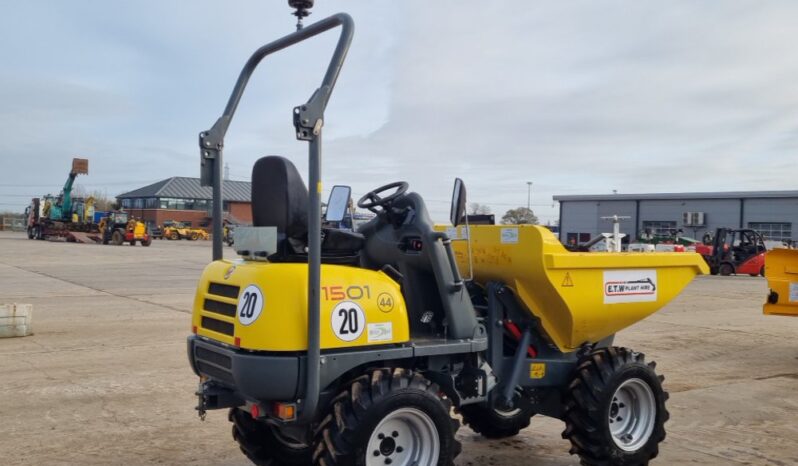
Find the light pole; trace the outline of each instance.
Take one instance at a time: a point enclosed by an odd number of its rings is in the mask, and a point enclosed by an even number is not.
[[[531,211],[531,189],[533,182],[529,181],[527,181],[528,189],[528,196],[527,209]]]

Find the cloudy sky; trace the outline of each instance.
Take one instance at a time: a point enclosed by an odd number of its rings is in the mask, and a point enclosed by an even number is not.
[[[355,40],[326,115],[323,177],[327,188],[337,183],[352,184],[355,195],[399,178],[426,197],[434,218],[446,219],[453,178],[460,175],[469,187],[469,200],[488,204],[496,214],[527,203],[527,181],[532,181],[532,207],[544,222],[558,218],[552,194],[798,189],[795,158],[798,145],[798,3],[793,1],[541,2],[319,0],[310,21],[343,9],[356,19]],[[254,48],[293,30],[294,22],[283,0],[109,2],[97,0],[48,1],[4,2],[0,44],[0,210],[22,210],[31,197],[60,190],[74,155],[90,159],[90,175],[78,179],[81,186],[115,195],[173,175],[199,176],[197,132],[209,128],[221,112],[241,66]],[[246,179],[256,158],[268,154],[286,155],[306,171],[306,144],[294,140],[290,109],[306,100],[320,80],[335,39],[330,35],[281,53],[263,65],[252,81],[226,139],[226,159],[233,179]]]

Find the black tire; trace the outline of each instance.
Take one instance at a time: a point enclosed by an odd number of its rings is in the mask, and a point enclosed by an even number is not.
[[[147,247],[151,245],[152,241],[152,237],[150,236],[149,236],[145,238],[147,239],[141,241],[141,245],[145,247]]]
[[[759,276],[764,277],[765,277],[765,266],[763,265],[760,270]]]
[[[514,409],[509,411],[496,407],[492,407],[486,404],[473,404],[460,407],[459,411],[462,416],[464,424],[469,426],[473,431],[488,439],[500,439],[514,436],[530,425],[530,419],[535,414],[530,400],[519,391],[514,401]]]
[[[229,412],[228,418],[233,423],[232,432],[233,438],[238,444],[243,454],[258,466],[304,466],[309,464],[311,460],[311,447],[288,443],[275,434],[275,428],[265,423],[254,420],[250,414],[237,408],[232,408]]]
[[[130,240],[130,244],[131,246],[135,246],[136,245],[136,241],[137,240],[134,239]]]
[[[34,232],[33,228],[29,227],[27,229],[27,236],[30,240],[34,239]]]
[[[113,244],[118,246],[123,244],[124,242],[124,237],[122,233],[118,230],[116,230],[112,233],[111,237],[111,241]]]
[[[734,274],[734,268],[732,264],[728,263],[724,263],[720,265],[718,269],[718,273],[722,276],[729,276],[733,274]]]
[[[34,233],[34,235],[37,240],[45,240],[45,236],[42,227],[38,226],[34,228],[35,235]]]
[[[451,402],[440,395],[440,388],[418,373],[400,368],[395,369],[379,369],[358,378],[331,402],[327,414],[315,432],[313,462],[315,466],[364,466],[367,455],[386,456],[386,465],[391,463],[390,456],[400,455],[399,464],[402,456],[413,451],[428,452],[430,448],[419,441],[420,436],[400,436],[397,431],[377,437],[381,441],[379,449],[368,448],[372,437],[380,423],[403,410],[421,413],[429,422],[428,427],[437,433],[439,450],[438,459],[434,464],[438,466],[451,466],[455,457],[460,453],[461,445],[454,437],[460,423],[450,417]],[[417,466],[433,466],[419,462]],[[403,442],[411,442],[403,447]]]
[[[576,372],[564,398],[566,428],[562,436],[573,444],[570,453],[579,455],[583,466],[636,466],[645,465],[658,455],[658,445],[667,436],[663,424],[670,418],[665,406],[668,395],[662,388],[663,377],[655,374],[655,362],[646,364],[644,355],[625,348],[612,347],[593,350],[579,362]],[[631,426],[646,425],[652,430],[640,446],[631,445],[629,450],[619,447],[610,429],[614,422],[623,422],[619,414],[633,412],[636,407],[627,407],[615,397],[621,397],[619,389],[623,385],[649,387],[650,405],[655,411],[649,423],[632,422]],[[635,419],[627,415],[626,425],[630,425],[628,420]],[[618,411],[619,407],[629,411]],[[644,405],[635,401],[636,406]],[[620,440],[631,442],[635,439]],[[616,415],[615,421],[610,418]]]

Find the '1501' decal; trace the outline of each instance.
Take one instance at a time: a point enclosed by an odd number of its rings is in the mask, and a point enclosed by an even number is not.
[[[353,300],[359,300],[363,298],[370,299],[371,297],[370,287],[368,285],[364,286],[353,285],[345,288],[344,286],[324,286],[321,288],[325,300],[330,301],[341,301],[346,299]]]

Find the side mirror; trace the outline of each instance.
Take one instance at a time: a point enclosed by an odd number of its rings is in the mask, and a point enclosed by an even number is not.
[[[459,177],[455,179],[450,212],[450,220],[453,226],[458,226],[465,217],[466,209],[466,189],[464,183]]]
[[[325,216],[325,220],[329,222],[340,222],[344,219],[349,203],[351,195],[351,187],[345,186],[337,185],[333,187],[329,197]]]

